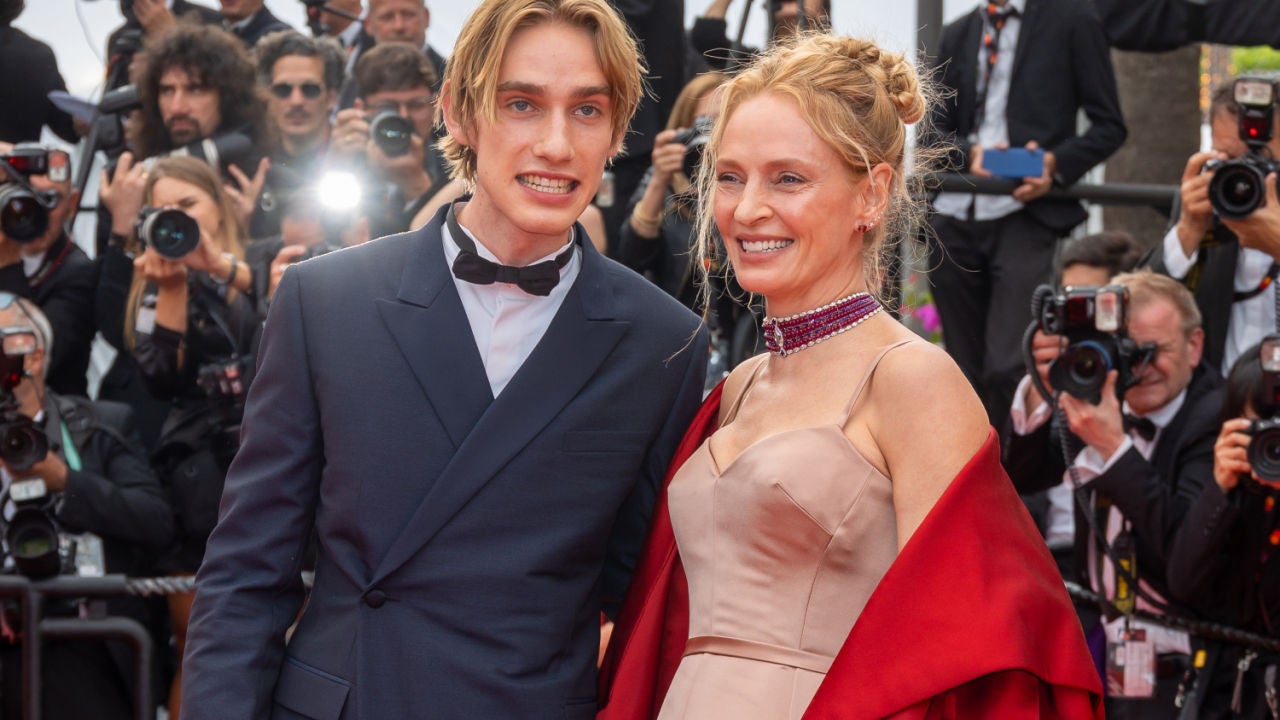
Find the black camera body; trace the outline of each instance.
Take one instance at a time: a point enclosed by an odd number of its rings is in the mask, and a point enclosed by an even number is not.
[[[1247,458],[1254,473],[1259,479],[1272,482],[1280,482],[1280,417],[1253,420],[1249,429],[1250,441],[1247,452]],[[1280,406],[1280,335],[1268,335],[1261,343],[1259,356],[1262,372],[1262,398],[1270,402],[1272,408]]]
[[[1265,179],[1269,173],[1280,172],[1280,163],[1264,156],[1252,147],[1244,156],[1230,160],[1209,160],[1203,170],[1214,173],[1209,186],[1210,203],[1215,213],[1221,218],[1233,220],[1245,219],[1264,204],[1266,192]]]
[[[713,120],[709,117],[701,116],[696,118],[692,127],[677,132],[672,141],[684,145],[686,149],[682,163],[682,171],[689,180],[695,180],[712,130]]]
[[[1248,147],[1246,154],[1239,158],[1225,161],[1214,160],[1205,164],[1204,171],[1214,173],[1208,189],[1211,206],[1218,216],[1225,219],[1238,220],[1249,216],[1264,204],[1266,192],[1265,179],[1269,173],[1280,171],[1280,165],[1270,154],[1268,143],[1273,139],[1275,118],[1276,84],[1270,79],[1246,76],[1237,79],[1233,85],[1233,97],[1239,108],[1238,125],[1239,137]]]
[[[1137,372],[1154,357],[1154,345],[1137,346],[1127,335],[1128,289],[1122,285],[1101,286],[1068,287],[1058,294],[1046,285],[1037,290],[1038,307],[1036,322],[1044,333],[1064,336],[1068,346],[1050,367],[1049,378],[1054,388],[1094,404],[1100,403],[1108,372],[1114,369],[1118,372],[1116,391],[1118,398],[1137,382]]]
[[[369,129],[370,137],[386,156],[390,158],[403,156],[409,153],[414,130],[411,122],[394,111],[388,110],[377,114],[370,123]]]
[[[6,237],[18,243],[27,243],[42,237],[48,230],[50,218],[49,214],[58,202],[57,192],[50,190],[38,190],[31,185],[29,178],[36,175],[49,176],[54,182],[65,182],[69,177],[69,166],[65,161],[65,155],[58,155],[58,160],[52,160],[48,149],[38,145],[22,143],[16,146],[8,153],[0,154],[0,228]]]
[[[135,225],[135,235],[145,245],[151,247],[164,257],[175,260],[179,260],[196,249],[200,242],[200,229],[195,219],[181,210],[172,208],[160,208],[144,207],[140,213]]]

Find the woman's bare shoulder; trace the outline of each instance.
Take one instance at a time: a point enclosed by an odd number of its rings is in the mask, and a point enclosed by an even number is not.
[[[886,450],[886,456],[892,463],[892,446],[928,437],[931,445],[944,449],[944,455],[964,455],[961,466],[986,442],[990,425],[985,409],[969,382],[945,350],[919,339],[908,343],[885,356],[877,370],[870,400],[879,430],[877,434]]]

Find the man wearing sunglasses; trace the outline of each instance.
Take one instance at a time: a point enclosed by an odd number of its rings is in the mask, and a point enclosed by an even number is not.
[[[322,171],[330,138],[330,116],[336,107],[338,92],[343,82],[345,57],[341,48],[334,40],[310,37],[290,30],[271,34],[261,40],[255,50],[259,82],[267,89],[268,116],[276,137],[276,145],[271,155],[271,167],[250,223],[250,234],[254,239],[279,235],[283,197],[298,189],[302,182],[316,178]]]
[[[46,362],[48,385],[57,392],[76,395],[87,395],[86,376],[95,326],[94,297],[98,271],[92,260],[72,241],[67,229],[77,198],[77,191],[73,188],[70,159],[66,151],[28,147],[43,150],[49,172],[25,177],[32,189],[53,200],[45,233],[24,243],[6,236],[0,226],[0,291],[31,299],[41,307],[61,340]],[[0,156],[8,155],[14,146],[0,142]],[[13,182],[12,176],[0,176],[0,182]]]

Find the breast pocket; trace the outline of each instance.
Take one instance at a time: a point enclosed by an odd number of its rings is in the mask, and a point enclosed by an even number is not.
[[[646,450],[648,438],[647,432],[601,430],[599,431],[566,431],[563,436],[562,450],[567,453],[642,453]]]

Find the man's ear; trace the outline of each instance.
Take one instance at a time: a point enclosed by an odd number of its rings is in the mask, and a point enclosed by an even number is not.
[[[1204,330],[1200,327],[1196,327],[1191,332],[1188,338],[1188,358],[1189,366],[1193,368],[1198,367],[1201,361],[1203,353],[1205,336]]]
[[[441,113],[446,129],[455,140],[462,145],[470,145],[471,141],[465,123],[457,116],[453,101],[451,90],[452,81],[446,80],[441,88],[439,100],[441,108]]]

